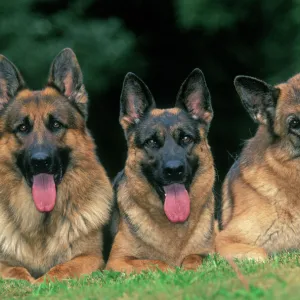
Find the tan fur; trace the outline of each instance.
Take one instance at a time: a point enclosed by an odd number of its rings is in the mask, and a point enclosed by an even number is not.
[[[28,89],[23,89],[25,90],[21,90],[18,94],[18,97],[19,101],[25,100],[34,96],[34,92]],[[55,90],[51,88],[46,88],[48,89],[44,89],[47,90]]]
[[[280,90],[280,96],[277,103],[275,123],[274,124],[275,132],[280,138],[276,141],[271,142],[266,126],[260,125],[255,137],[251,139],[245,147],[238,162],[236,162],[236,167],[231,170],[224,183],[223,192],[222,231],[216,236],[216,251],[225,257],[248,258],[259,260],[265,260],[269,254],[281,251],[300,248],[300,204],[299,200],[300,188],[300,167],[299,158],[293,156],[292,139],[287,133],[286,124],[286,118],[291,112],[299,116],[300,108],[298,95],[300,86],[299,74],[287,82],[277,86]]]
[[[171,223],[165,216],[162,203],[146,178],[142,175],[140,165],[144,155],[143,151],[137,148],[134,143],[134,136],[131,136],[128,142],[128,156],[125,167],[125,179],[120,183],[117,193],[118,204],[121,216],[118,232],[115,239],[106,269],[110,269],[127,272],[138,272],[156,267],[164,271],[179,266],[189,269],[196,269],[202,262],[201,256],[213,252],[214,232],[214,197],[212,192],[215,174],[212,156],[206,138],[202,139],[201,143],[194,147],[194,151],[201,162],[201,166],[195,176],[190,189],[191,213],[188,220],[182,224]],[[198,255],[198,260],[192,255]]]
[[[61,96],[53,88],[47,88],[43,91],[38,92],[24,91],[19,93],[10,108],[0,118],[0,150],[0,254],[0,277],[24,279],[33,282],[34,278],[28,274],[32,271],[37,274],[46,274],[49,279],[61,279],[89,273],[103,267],[102,250],[102,237],[101,228],[108,221],[111,204],[112,192],[110,183],[103,168],[96,158],[94,142],[85,127],[83,118],[76,112],[73,116],[77,125],[77,129],[69,128],[57,143],[69,146],[72,150],[72,166],[65,174],[58,188],[56,205],[47,222],[43,213],[38,212],[33,202],[31,190],[18,170],[15,165],[14,152],[20,147],[13,134],[4,130],[4,125],[10,112],[22,102],[21,111],[31,116],[37,124],[41,124],[48,113],[55,110]],[[42,124],[38,133],[38,141],[42,141],[48,133],[42,130]],[[26,101],[33,95],[38,98],[46,100],[38,105],[33,101]],[[42,282],[44,277],[40,277],[36,282]],[[65,98],[60,101],[67,101]]]
[[[168,113],[176,115],[177,114],[180,112],[180,109],[176,107],[168,109],[154,109],[151,111],[151,115],[154,116],[159,116],[167,112]]]

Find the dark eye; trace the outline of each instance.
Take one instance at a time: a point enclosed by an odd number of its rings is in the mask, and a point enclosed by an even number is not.
[[[57,129],[62,127],[62,124],[57,121],[54,121],[52,125],[54,129],[55,127]]]
[[[188,135],[183,135],[185,136],[182,136],[180,141],[182,145],[188,145],[192,143],[193,142],[193,138]]]
[[[30,128],[29,129],[29,125],[25,124],[22,124],[17,127],[17,131],[21,133],[27,133],[28,132]]]
[[[289,128],[292,129],[300,129],[300,120],[297,118],[293,118],[289,123]]]
[[[158,140],[156,140],[152,138],[153,139],[149,139],[145,142],[145,146],[149,147],[150,148],[158,148],[159,146],[158,142],[156,141]]]
[[[62,123],[58,122],[60,121],[53,120],[50,124],[50,128],[55,131],[61,129],[63,127]]]

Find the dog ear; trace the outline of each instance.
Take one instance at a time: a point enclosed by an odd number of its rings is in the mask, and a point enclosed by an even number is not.
[[[127,130],[129,126],[137,124],[145,114],[148,111],[155,108],[155,102],[153,97],[150,91],[144,82],[133,73],[127,73],[124,80],[123,85],[120,102],[120,122],[124,130]]]
[[[238,76],[234,79],[234,83],[236,90],[239,95],[244,106],[254,121],[258,123],[267,125],[273,122],[274,118],[277,101],[280,91],[280,89],[274,87],[258,79],[252,77],[246,76]]]
[[[179,91],[177,95],[176,104],[175,106],[185,110],[196,120],[203,122],[209,127],[211,121],[213,117],[213,110],[211,104],[211,100],[210,93],[206,84],[204,75],[200,69],[196,68],[190,74],[186,79],[181,86]]]
[[[19,91],[24,88],[25,88],[25,83],[20,73],[14,64],[8,60],[5,56],[1,55],[0,56],[0,110],[8,103],[10,99],[14,97],[17,93]]]
[[[48,86],[53,86],[59,90],[64,96],[75,103],[82,113],[86,116],[87,114],[87,107],[88,99],[86,91],[83,82],[83,77],[78,61],[74,52],[70,48],[66,48],[59,53],[55,58],[51,66],[50,71],[48,82]]]

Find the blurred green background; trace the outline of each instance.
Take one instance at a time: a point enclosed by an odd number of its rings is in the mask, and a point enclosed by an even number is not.
[[[243,108],[233,86],[234,76],[241,74],[254,76],[274,84],[284,80],[300,71],[300,0],[245,0],[241,1],[225,0],[220,1],[204,0],[155,0],[151,1],[133,0],[68,0],[0,0],[0,52],[13,61],[20,70],[31,88],[41,88],[46,82],[49,67],[54,56],[65,47],[71,47],[77,55],[84,74],[85,83],[90,96],[90,115],[88,123],[97,143],[99,156],[111,179],[122,168],[126,155],[125,139],[118,123],[119,99],[123,78],[128,71],[135,72],[147,83],[160,107],[173,106],[180,85],[187,75],[196,67],[202,68],[211,92],[215,115],[209,135],[218,175],[216,189],[218,193],[221,182],[242,146],[244,141],[253,135],[256,127]]]

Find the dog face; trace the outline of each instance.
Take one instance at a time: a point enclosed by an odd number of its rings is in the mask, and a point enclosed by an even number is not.
[[[159,186],[163,186],[175,183],[180,183],[189,186],[195,172],[199,164],[198,156],[192,150],[194,144],[199,143],[200,139],[200,135],[196,125],[196,121],[191,119],[185,112],[178,109],[161,110],[155,109],[150,113],[150,117],[145,120],[143,125],[136,134],[135,143],[138,147],[144,151],[144,158],[141,162],[142,171],[150,182],[154,182]]]
[[[273,138],[273,142],[277,143],[286,153],[290,159],[300,156],[300,75],[298,74],[286,82],[275,86],[270,85],[262,81],[252,77],[244,76],[237,76],[234,82],[236,89],[245,107],[253,119],[259,124],[267,127],[271,137]]]
[[[25,179],[28,185],[32,190],[33,196],[37,209],[42,212],[48,212],[52,210],[55,204],[56,190],[68,168],[72,166],[72,156],[74,133],[79,131],[84,132],[85,128],[87,97],[82,81],[82,75],[76,57],[72,50],[65,48],[55,59],[51,67],[47,88],[40,91],[32,91],[26,88],[24,81],[16,67],[8,60],[3,55],[0,59],[0,140],[2,145],[9,148],[7,152],[8,159],[7,163],[11,164],[11,169]]]
[[[209,148],[207,144],[207,134],[213,114],[209,93],[203,73],[199,69],[195,69],[183,83],[178,93],[175,107],[168,109],[157,109],[153,98],[147,86],[136,76],[130,73],[125,77],[121,99],[121,106],[120,121],[127,138],[129,151],[127,165],[146,178],[148,182],[155,188],[161,199],[164,203],[168,187],[173,186],[184,186],[188,191],[197,170],[205,169],[212,163]]]

